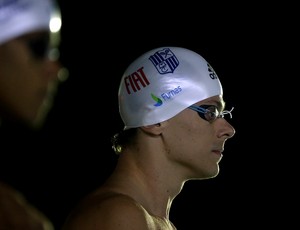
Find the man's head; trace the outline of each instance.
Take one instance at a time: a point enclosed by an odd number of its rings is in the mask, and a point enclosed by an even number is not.
[[[48,111],[51,107],[53,98],[58,80],[58,73],[61,67],[57,61],[59,54],[57,47],[60,41],[61,18],[59,9],[54,1],[50,0],[0,0],[0,99],[0,117],[21,121],[34,126],[39,127],[43,122]]]
[[[119,110],[126,129],[155,124],[164,121],[173,117],[180,112],[197,102],[213,96],[220,95],[222,96],[223,92],[221,84],[216,73],[207,61],[201,56],[193,51],[179,47],[161,47],[147,52],[135,60],[126,70],[122,77],[119,89]]]
[[[10,40],[28,33],[42,30],[46,31],[59,32],[60,28],[59,24],[55,29],[54,22],[60,19],[60,13],[55,3],[51,0],[0,0],[0,45]]]

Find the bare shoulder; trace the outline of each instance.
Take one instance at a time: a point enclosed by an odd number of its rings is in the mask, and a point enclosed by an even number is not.
[[[104,229],[108,230],[117,229],[121,229],[125,230],[128,229],[133,230],[150,229],[148,224],[152,225],[151,221],[152,219],[142,206],[137,203],[130,197],[122,194],[111,192],[105,192],[91,195],[87,197],[76,207],[68,218],[62,230],[89,230]]]
[[[47,217],[35,207],[27,201],[23,194],[16,190],[12,187],[0,181],[0,229],[54,229],[53,225]]]

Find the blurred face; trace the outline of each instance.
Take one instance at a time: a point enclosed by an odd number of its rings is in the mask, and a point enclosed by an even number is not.
[[[226,117],[222,118],[222,112],[224,109],[224,103],[222,97],[218,96],[215,96],[199,102],[194,105],[201,106],[206,110],[199,109],[202,113],[189,108],[186,109],[174,117],[167,121],[168,125],[163,133],[164,139],[166,142],[170,158],[179,164],[184,173],[185,177],[184,179],[203,179],[215,177],[219,172],[219,163],[222,158],[222,153],[225,146],[225,141],[233,136],[235,132],[234,128],[229,124]],[[208,114],[212,112],[216,110],[216,114]],[[214,117],[218,112],[220,112],[219,116]],[[205,111],[209,113],[204,114]]]
[[[49,34],[46,32],[34,32],[12,40],[0,46],[0,115],[19,120],[32,125],[39,125],[43,120],[52,103],[53,98],[56,88],[58,72],[60,68],[60,64],[48,57],[49,45]]]

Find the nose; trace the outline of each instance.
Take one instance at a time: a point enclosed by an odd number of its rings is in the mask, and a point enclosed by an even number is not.
[[[223,118],[222,119],[218,119],[223,122],[222,128],[221,128],[219,133],[218,133],[220,138],[225,136],[226,138],[227,139],[232,138],[235,134],[235,129],[228,121]]]
[[[236,132],[234,127],[227,121],[225,120],[227,124],[227,131],[228,129],[226,136],[227,134],[228,138],[232,138],[235,134],[235,132]]]
[[[228,138],[230,138],[234,136],[236,132],[235,128],[230,124],[228,122],[228,124],[230,127],[230,131],[228,132],[229,134],[228,133]]]

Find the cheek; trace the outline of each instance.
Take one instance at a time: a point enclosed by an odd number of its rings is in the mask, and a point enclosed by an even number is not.
[[[172,138],[172,142],[176,149],[181,150],[183,150],[180,152],[183,152],[190,148],[195,148],[195,145],[201,146],[202,145],[203,137],[204,139],[206,135],[205,132],[205,126],[201,125],[199,122],[195,122],[194,118],[192,117],[186,117],[188,118],[174,120],[172,127],[170,131],[170,137]]]
[[[190,139],[190,141],[198,141],[202,139],[205,137],[207,132],[208,132],[209,126],[210,124],[205,121],[197,116],[191,116],[187,117],[183,117],[185,118],[177,122],[178,132],[182,133],[185,138],[186,136],[186,139]]]
[[[176,143],[177,147],[182,150],[182,152],[190,153],[191,158],[195,154],[199,156],[200,155],[205,153],[209,150],[214,139],[214,130],[211,124],[197,117],[191,117],[177,122],[176,126],[176,130],[173,142]]]

